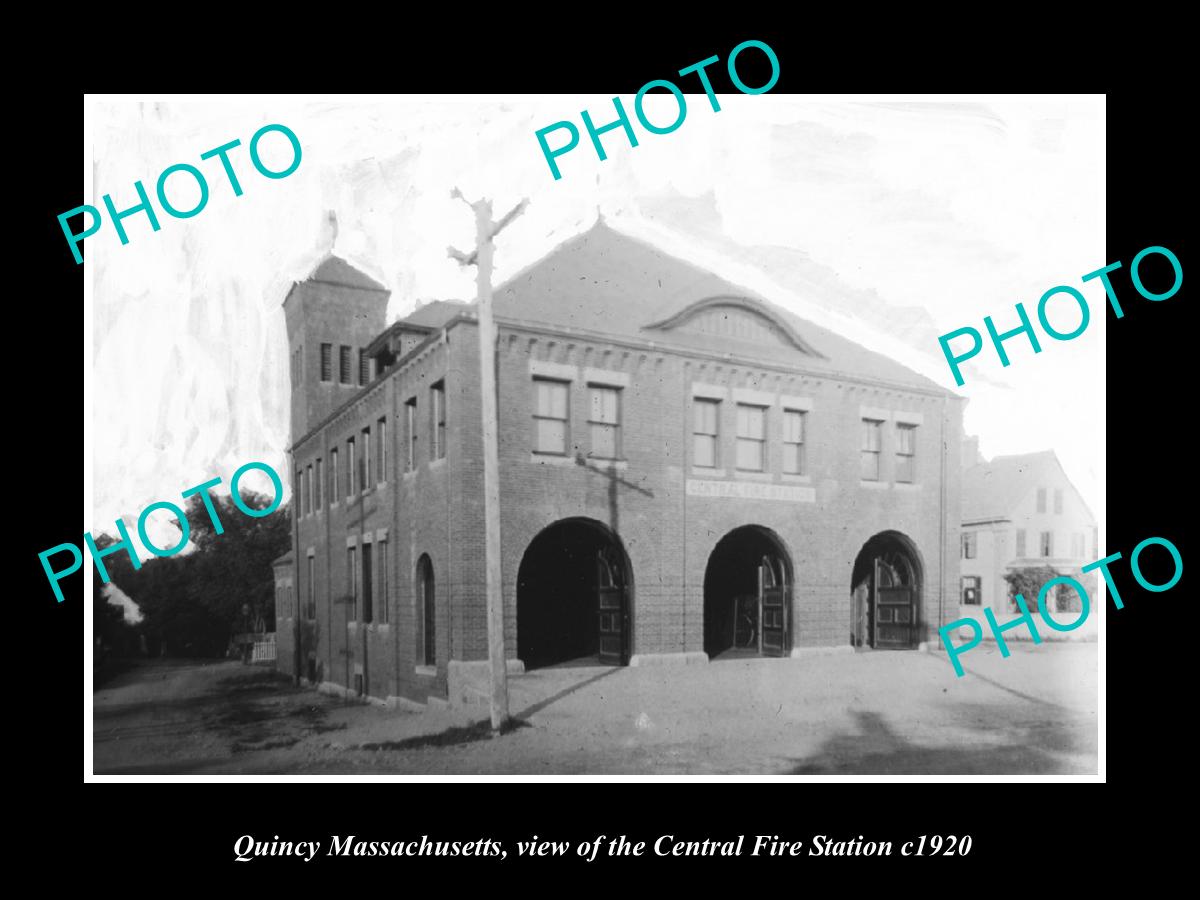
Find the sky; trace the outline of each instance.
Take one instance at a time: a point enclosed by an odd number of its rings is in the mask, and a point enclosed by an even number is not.
[[[85,113],[90,189],[87,202],[102,209],[106,192],[119,210],[136,205],[135,179],[152,195],[160,172],[176,162],[194,165],[205,174],[211,194],[204,210],[185,220],[159,213],[161,229],[155,233],[142,213],[124,220],[130,243],[122,246],[110,221],[86,241],[86,277],[91,280],[90,410],[91,508],[84,526],[109,533],[119,515],[134,529],[139,511],[155,500],[179,501],[183,490],[257,460],[288,472],[288,352],[281,304],[288,290],[332,250],[391,289],[389,322],[431,299],[473,299],[474,269],[461,269],[445,251],[474,246],[473,213],[449,192],[491,197],[497,218],[525,197],[529,207],[497,240],[495,280],[500,283],[603,215],[615,229],[644,238],[900,361],[969,398],[964,423],[987,457],[1053,448],[1102,522],[1105,424],[1103,287],[1080,277],[1110,262],[1104,255],[1104,110],[1102,98],[818,98],[769,94],[720,96],[721,111],[713,112],[704,95],[687,95],[687,116],[672,134],[653,136],[634,123],[640,145],[631,148],[620,129],[603,136],[608,159],[600,162],[583,131],[581,145],[557,159],[563,177],[554,180],[533,134],[540,128],[590,112],[598,124],[612,119],[612,96],[279,98],[162,99],[89,98]],[[940,334],[993,317],[1002,330],[1017,325],[1017,301],[1036,319],[1037,299],[1055,285],[1072,285],[1090,300],[1092,323],[1080,338],[1062,343],[1040,335],[1043,351],[1035,356],[1024,337],[1006,342],[1013,364],[1003,369],[990,347],[963,367],[967,385],[957,388],[934,338],[912,346],[852,301],[857,292],[872,292],[888,304],[925,309]],[[251,135],[272,122],[290,127],[302,144],[302,162],[293,174],[273,181],[256,173],[247,154]],[[760,261],[762,247],[781,248],[834,275],[845,309]],[[235,197],[218,161],[199,155],[236,139],[242,143],[229,154],[244,193]],[[260,143],[264,165],[279,170],[292,159],[287,140],[275,132]],[[194,206],[199,191],[185,174],[169,180],[169,197],[182,210]],[[648,119],[667,124],[678,114],[671,95],[647,95]],[[1049,311],[1052,324],[1067,332],[1079,321],[1071,305],[1058,299]],[[149,531],[164,546],[177,536],[166,513],[155,513]],[[267,481],[249,478],[245,486],[268,491]]]

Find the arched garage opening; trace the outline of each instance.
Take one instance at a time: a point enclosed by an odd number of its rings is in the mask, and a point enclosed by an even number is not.
[[[559,521],[540,532],[527,547],[517,574],[517,631],[518,655],[528,669],[563,664],[581,665],[592,664],[625,665],[629,662],[632,578],[629,561],[618,535],[598,521],[580,518]]]
[[[791,625],[792,563],[784,545],[775,533],[760,526],[751,525],[734,529],[719,541],[710,555],[704,581],[705,615],[705,652],[713,660],[756,656],[785,656],[790,653],[792,641]]]
[[[886,531],[875,535],[864,544],[855,561],[852,577],[852,615],[851,642],[855,647],[887,649],[913,649],[919,643],[922,575],[920,559],[914,543],[900,532]]]

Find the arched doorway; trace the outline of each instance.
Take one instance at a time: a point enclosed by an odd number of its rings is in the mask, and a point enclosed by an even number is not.
[[[619,537],[605,525],[591,519],[564,519],[544,529],[532,540],[522,559],[517,578],[517,631],[518,655],[528,669],[556,665],[628,665],[631,642],[631,618],[632,570]]]
[[[705,650],[711,660],[760,656],[788,656],[793,642],[791,622],[792,568],[790,557],[779,537],[766,528],[751,525],[734,529],[719,541],[710,555],[706,569],[704,585],[705,614],[704,618]]]
[[[920,560],[914,544],[904,534],[889,531],[879,533],[867,541],[856,558],[852,576],[852,614],[851,643],[857,647],[887,649],[911,649],[917,646],[920,633],[921,585],[922,581]]]

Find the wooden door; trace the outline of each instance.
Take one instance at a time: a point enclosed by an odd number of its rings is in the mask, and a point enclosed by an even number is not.
[[[763,558],[759,568],[760,600],[760,652],[765,656],[786,656],[790,654],[790,632],[788,620],[790,613],[790,586],[787,581],[782,560],[768,556]]]
[[[627,609],[623,570],[613,548],[609,547],[598,551],[596,556],[598,625],[599,633],[598,641],[600,662],[604,664],[623,665],[627,663],[626,644],[627,622]]]
[[[873,633],[873,646],[882,649],[909,649],[916,645],[916,601],[917,593],[910,565],[906,559],[896,553],[886,553],[876,559],[874,564]]]

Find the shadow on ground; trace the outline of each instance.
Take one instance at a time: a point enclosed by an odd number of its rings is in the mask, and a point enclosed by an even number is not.
[[[963,715],[974,731],[993,733],[998,742],[982,745],[924,745],[910,742],[893,730],[883,715],[872,711],[852,712],[859,729],[832,736],[815,753],[805,758],[790,760],[791,765],[783,774],[799,775],[836,774],[1089,774],[1094,772],[1077,759],[1095,750],[1088,747],[1090,741],[1081,738],[1089,727],[1087,721],[1027,723],[996,722],[985,715],[979,719]]]
[[[490,720],[484,720],[470,725],[453,727],[432,735],[422,735],[396,741],[366,743],[359,745],[359,749],[371,751],[381,750],[400,751],[461,745],[492,738],[492,733]],[[511,718],[499,731],[502,736],[522,728],[532,727],[526,722]]]
[[[464,726],[455,726],[434,734],[421,735],[401,740],[359,744],[358,749],[370,751],[400,751],[440,747],[459,746],[494,737],[489,719]],[[576,682],[511,716],[498,736],[508,735],[520,729],[532,727],[528,720],[535,714],[577,691],[619,671],[618,667],[612,667],[590,677]]]

